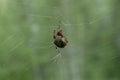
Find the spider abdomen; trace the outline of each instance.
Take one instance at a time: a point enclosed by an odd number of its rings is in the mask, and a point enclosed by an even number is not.
[[[60,38],[56,38],[54,41],[54,43],[57,47],[62,48],[64,48],[66,46],[66,42],[62,41],[65,39]]]

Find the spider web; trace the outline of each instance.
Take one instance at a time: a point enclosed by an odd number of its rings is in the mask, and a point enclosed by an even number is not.
[[[37,53],[33,52],[36,50],[36,51],[38,50],[46,54],[47,53],[51,55],[49,60],[48,63],[52,63],[51,62],[55,63],[62,62],[63,65],[64,63],[64,55],[63,53],[64,49],[56,49],[52,39],[53,35],[53,30],[57,28],[60,23],[59,21],[61,21],[61,26],[63,29],[67,29],[71,27],[68,26],[72,26],[83,27],[87,24],[91,25],[103,20],[109,16],[110,15],[105,14],[104,17],[97,17],[102,14],[100,14],[92,16],[89,17],[90,22],[89,20],[87,23],[82,23],[83,22],[77,23],[70,23],[73,21],[71,21],[64,16],[66,15],[61,14],[62,11],[61,6],[50,6],[46,4],[47,5],[41,6],[34,4],[27,5],[29,4],[27,3],[18,3],[10,2],[14,5],[13,6],[18,4],[22,6],[22,5],[27,6],[23,11],[27,11],[25,13],[20,11],[16,9],[15,7],[13,11],[15,11],[15,16],[27,16],[27,22],[30,26],[30,30],[31,32],[30,36],[28,35],[20,37],[19,36],[16,32],[16,34],[12,34],[12,33],[7,36],[4,41],[0,44],[1,47],[5,47],[9,45],[11,45],[8,49],[6,53],[9,54],[8,59],[9,57],[9,56],[17,54],[18,53],[13,53],[20,48],[24,48],[24,45],[27,44],[29,45],[30,49],[34,48],[34,51],[29,54],[32,59],[33,57],[33,62],[34,60],[33,55]],[[43,11],[44,9],[49,9],[48,13],[49,12],[54,11],[53,13],[49,14],[42,14],[42,15],[37,12],[39,10],[38,8],[42,9],[43,7]],[[36,35],[39,35],[36,33],[40,31],[42,31],[40,35],[40,37],[48,37],[43,35],[45,35],[45,34],[49,35],[49,40],[41,39],[43,38],[38,39]],[[27,37],[28,36],[30,37],[28,41],[26,43],[26,40],[21,38]],[[35,75],[38,71],[40,69],[38,68],[33,68],[36,69]],[[36,10],[34,11],[30,10],[31,8],[35,8],[36,6]],[[42,30],[38,30],[42,28],[40,27],[46,27]],[[113,58],[112,60],[116,58],[117,56],[113,56]],[[6,30],[0,29],[2,32],[2,30],[7,32]],[[34,75],[37,77],[35,78],[39,78],[39,76]],[[37,44],[37,42],[39,42],[38,46],[36,46]],[[48,24],[50,25],[43,25],[45,24],[49,23]],[[46,51],[50,50],[49,53]],[[66,33],[68,36],[67,32],[63,32]],[[9,43],[13,43],[14,44],[9,44]],[[23,56],[25,55],[27,54],[23,54]],[[41,23],[44,22],[45,20],[45,23]],[[29,5],[30,7],[30,8],[28,7]],[[37,59],[39,57],[38,55]],[[25,31],[20,31],[23,32]],[[40,21],[40,25],[39,23]],[[70,44],[69,42],[68,44]],[[35,79],[37,80],[39,79]],[[48,10],[45,10],[46,11]],[[46,33],[47,32],[49,33]],[[20,40],[17,40],[18,39]],[[52,53],[54,54],[51,54]],[[34,66],[34,63],[33,64]]]
[[[97,17],[100,15],[97,15],[91,16],[91,19],[89,19],[93,21],[88,21],[88,23],[84,23],[83,25],[83,23],[78,23],[80,24],[76,23],[70,23],[70,21],[64,18],[64,20],[63,20],[60,18],[65,16],[61,14],[60,6],[53,6],[55,7],[46,5],[40,7],[39,5],[34,4],[32,4],[28,5],[28,3],[23,3],[25,4],[19,3],[16,4],[27,6],[26,5],[26,4],[31,7],[32,8],[36,7],[37,8],[39,6],[39,8],[43,9],[41,8],[47,9],[47,8],[51,10],[55,10],[56,12],[53,13],[56,15],[52,15],[50,16],[49,14],[41,15],[36,12],[35,12],[29,9],[31,8],[27,7],[24,9],[29,12],[26,12],[26,14],[28,17],[29,23],[31,23],[32,21],[31,32],[33,32],[33,36],[36,34],[34,34],[37,30],[39,25],[36,25],[36,19],[41,19],[41,22],[43,19],[43,21],[48,19],[49,20],[55,19],[56,21],[54,25],[54,23],[49,26],[49,31],[48,29],[45,31],[51,32],[50,34],[51,38],[53,34],[53,30],[57,28],[56,27],[59,25],[59,21],[61,21],[61,25],[64,25],[62,26],[68,28],[68,26],[80,26],[80,27],[84,25],[84,24],[89,24],[90,24],[90,25],[105,19],[106,16],[107,17],[108,17],[107,14],[103,16],[105,16],[105,17],[99,18]],[[41,50],[48,50],[49,48],[53,48],[54,50],[54,45],[52,41],[51,43],[52,39],[50,42],[45,42],[47,43],[43,45],[45,46],[40,46],[36,48],[39,48]],[[8,53],[10,53],[15,50],[17,49],[15,48],[17,48],[24,44],[25,41],[24,40],[20,40],[20,42],[10,49]],[[3,45],[7,42],[13,39],[15,39],[15,35],[12,35],[7,38],[6,39],[2,44]],[[58,53],[57,55],[52,58],[54,59],[59,57],[57,56],[62,56],[60,52],[59,54],[57,50],[56,52]],[[25,14],[23,13],[18,11],[20,10],[18,10],[16,15],[17,15],[19,16]],[[35,37],[32,37],[30,41],[31,44],[33,41],[33,45],[35,41],[33,38]],[[41,41],[42,44],[44,41]],[[16,12],[16,7],[15,10]],[[13,2],[12,4],[14,4]],[[31,45],[32,47],[32,44]]]
[[[52,38],[52,34],[54,33],[52,33],[55,28],[56,30],[56,28],[59,23],[59,22],[60,20],[62,25],[63,25],[63,27],[69,28],[65,26],[81,26],[85,24],[91,24],[90,25],[95,23],[99,21],[105,19],[103,18],[107,17],[107,14],[105,15],[106,16],[101,18],[97,17],[98,15],[91,16],[92,21],[87,22],[89,23],[84,23],[84,24],[80,23],[79,24],[77,23],[71,23],[66,19],[65,18],[62,20],[59,19],[62,19],[60,18],[65,16],[61,14],[62,10],[59,6],[51,6],[45,5],[41,6],[41,7],[35,4],[28,4],[27,2],[21,3],[17,3],[17,4],[13,1],[9,2],[13,4],[13,6],[16,5],[20,5],[26,7],[26,9],[25,7],[26,13],[24,13],[18,10],[18,12],[17,9],[18,8],[14,8],[17,13],[15,14],[18,16],[24,15],[28,16],[28,20],[31,20],[28,22],[32,23],[31,22],[33,23],[31,25],[33,26],[31,27],[33,34],[36,30],[37,31],[38,28],[36,28],[40,25],[36,25],[36,22],[34,22],[40,19],[41,20],[45,20],[49,19],[47,20],[51,19],[50,20],[54,19],[56,20],[55,25],[53,22],[49,27],[49,31],[47,30],[49,33],[50,31],[50,35]],[[38,11],[38,13],[33,11],[33,13],[30,9],[34,8],[38,8],[37,7],[45,9],[49,8],[50,10],[48,11],[56,11],[54,12],[55,16],[53,15],[50,16],[49,14],[41,15],[40,15]],[[51,42],[48,42],[41,47],[37,47],[42,50],[46,50],[52,47],[53,46],[55,45],[50,41]],[[23,44],[24,44],[24,40],[21,40],[18,44],[14,45],[16,46],[12,48],[9,52],[11,52],[15,50],[15,49]],[[8,37],[9,38],[5,40],[4,43],[8,41],[9,41],[9,40],[14,38],[15,39],[14,35],[12,35]],[[34,42],[34,40],[31,40],[30,43]],[[41,41],[42,44],[44,41]],[[59,53],[57,56],[60,55]]]

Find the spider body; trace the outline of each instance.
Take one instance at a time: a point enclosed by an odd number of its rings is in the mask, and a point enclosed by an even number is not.
[[[60,28],[60,25],[55,31],[54,29],[54,34],[53,39],[54,37],[54,44],[57,46],[55,47],[64,48],[67,44],[68,42],[65,36],[63,36],[62,31]]]

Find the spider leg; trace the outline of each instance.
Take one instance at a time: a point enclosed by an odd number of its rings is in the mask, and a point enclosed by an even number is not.
[[[58,53],[60,53],[60,51],[58,47],[56,45],[55,47]]]
[[[60,51],[61,50],[57,49],[57,52],[60,53]]]
[[[56,37],[54,34],[53,38],[55,39]]]
[[[56,31],[54,29],[54,35],[53,37],[55,40],[56,36]]]
[[[61,27],[62,26],[58,25],[57,32],[62,32]]]
[[[54,47],[57,49],[57,46]]]

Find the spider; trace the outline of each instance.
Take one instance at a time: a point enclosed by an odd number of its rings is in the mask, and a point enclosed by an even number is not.
[[[62,33],[62,29],[60,29],[60,24],[59,27],[55,30],[54,31],[54,37],[53,35],[54,42],[55,46],[56,44],[56,49],[59,48],[64,48],[67,44],[68,43],[67,39]]]

